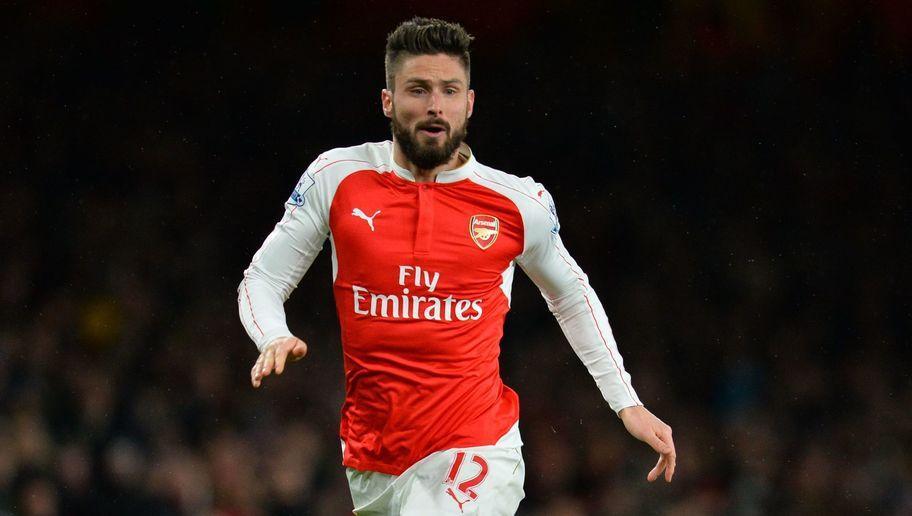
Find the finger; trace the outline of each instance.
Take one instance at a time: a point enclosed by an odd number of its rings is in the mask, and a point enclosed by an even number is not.
[[[671,448],[661,439],[659,435],[654,432],[650,431],[644,440],[648,444],[658,453],[662,454],[666,454],[671,452]]]
[[[668,444],[670,448],[670,452],[667,456],[666,462],[668,466],[666,470],[665,475],[666,482],[671,482],[673,477],[676,464],[676,451],[672,436],[671,435],[671,430],[669,429],[665,440]]]
[[[291,351],[292,361],[297,361],[301,359],[306,355],[307,351],[307,345],[302,341],[298,341]]]
[[[289,349],[285,346],[281,346],[281,349],[278,349],[275,353],[275,371],[277,375],[281,375],[284,370],[286,361],[288,354]]]
[[[273,369],[275,360],[275,346],[271,346],[264,352],[265,356],[262,368],[261,374],[264,378],[270,375]]]
[[[255,363],[251,370],[251,381],[254,388],[259,387],[261,378],[260,372],[262,367],[263,355],[261,354],[258,359]]]
[[[666,465],[665,460],[665,456],[661,455],[657,462],[655,466],[647,475],[647,480],[650,482],[654,482],[659,476],[665,468]]]

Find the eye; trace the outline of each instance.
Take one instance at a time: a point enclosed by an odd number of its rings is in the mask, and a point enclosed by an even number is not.
[[[448,95],[456,95],[458,92],[458,90],[454,88],[447,88],[444,92]]]
[[[410,89],[410,93],[414,95],[422,95],[426,93],[426,90],[423,88],[417,87]]]

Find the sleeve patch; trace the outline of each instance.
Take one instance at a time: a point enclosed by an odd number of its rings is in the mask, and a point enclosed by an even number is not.
[[[559,233],[560,227],[559,221],[557,216],[556,207],[553,199],[549,197],[549,209],[552,226],[551,231],[552,235],[556,235]]]
[[[302,207],[305,203],[305,194],[315,185],[315,181],[313,177],[309,172],[305,172],[296,186],[286,204]]]

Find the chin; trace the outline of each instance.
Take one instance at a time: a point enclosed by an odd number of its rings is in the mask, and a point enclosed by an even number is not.
[[[423,140],[419,140],[419,148],[426,148],[439,149],[444,147],[447,141]]]

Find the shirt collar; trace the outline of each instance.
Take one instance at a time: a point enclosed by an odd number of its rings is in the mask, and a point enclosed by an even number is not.
[[[466,178],[475,170],[476,164],[473,152],[469,146],[463,142],[460,146],[458,152],[465,157],[465,162],[455,169],[439,172],[436,176],[435,183],[452,183]],[[388,140],[389,161],[394,172],[403,179],[414,182],[416,179],[412,172],[396,163],[394,156],[394,143]]]

